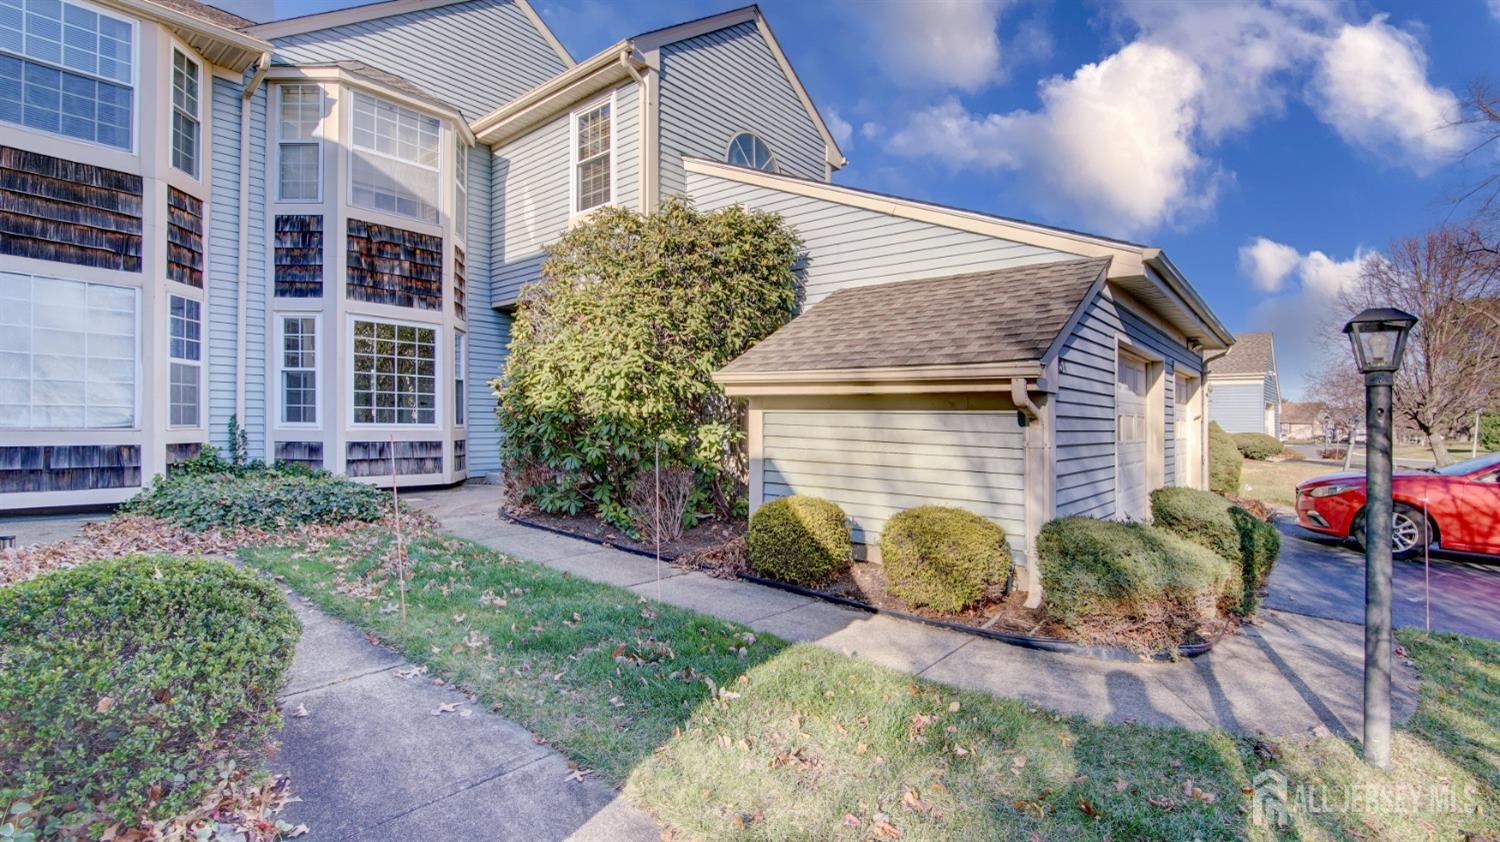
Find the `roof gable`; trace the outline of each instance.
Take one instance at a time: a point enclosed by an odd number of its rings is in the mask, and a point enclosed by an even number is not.
[[[1275,375],[1274,334],[1267,332],[1237,334],[1234,343],[1223,356],[1209,363],[1209,375],[1214,376],[1252,376]]]

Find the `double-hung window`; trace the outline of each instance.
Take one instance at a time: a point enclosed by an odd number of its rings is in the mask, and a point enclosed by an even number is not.
[[[317,404],[317,317],[313,315],[283,315],[279,322],[281,354],[281,423],[286,424],[312,425],[318,423]]]
[[[437,333],[436,328],[379,321],[355,320],[353,327],[353,422],[357,424],[432,425],[436,423],[436,382]]]
[[[172,166],[196,178],[198,173],[200,113],[199,108],[199,66],[179,50],[173,49],[173,64],[171,148]]]
[[[200,425],[201,381],[202,370],[201,305],[197,300],[174,295],[169,297],[169,422],[170,426],[195,427]]]
[[[322,154],[320,128],[323,106],[322,90],[318,85],[302,84],[279,85],[278,120],[278,199],[285,202],[315,202],[321,199],[321,166]]]
[[[0,272],[0,429],[126,429],[136,426],[137,292],[130,288]]]
[[[611,102],[607,100],[574,115],[573,136],[573,173],[574,213],[580,213],[611,202],[613,198],[612,155]]]
[[[439,222],[440,121],[432,116],[356,90],[352,98],[352,122],[350,158],[351,205],[399,215],[433,224]]]
[[[133,147],[135,28],[130,21],[81,4],[59,0],[0,0],[0,121],[130,151]]]
[[[467,191],[468,159],[466,146],[461,141],[457,143],[455,159],[455,207],[454,216],[456,237],[467,241],[468,196]]]
[[[454,411],[454,425],[461,426],[465,424],[465,376],[467,359],[465,334],[456,331],[454,349],[454,370],[455,388]]]

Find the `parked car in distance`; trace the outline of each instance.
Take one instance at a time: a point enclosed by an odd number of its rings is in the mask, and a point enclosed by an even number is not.
[[[1500,453],[1492,453],[1436,469],[1397,471],[1393,477],[1393,553],[1398,557],[1409,557],[1433,542],[1447,550],[1500,555]],[[1363,538],[1367,482],[1363,472],[1329,474],[1304,481],[1296,487],[1296,507],[1299,524],[1312,531],[1360,542]]]

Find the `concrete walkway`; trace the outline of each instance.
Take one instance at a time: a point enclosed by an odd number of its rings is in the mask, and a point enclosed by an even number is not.
[[[1117,663],[1030,650],[995,641],[836,606],[816,599],[664,565],[659,579],[655,561],[592,543],[498,520],[499,488],[470,483],[453,489],[415,493],[405,499],[431,512],[449,532],[504,553],[746,625],[790,640],[808,642],[958,687],[979,690],[1105,721],[1145,723],[1279,735],[1336,735],[1350,739],[1360,732],[1363,652],[1360,626],[1279,611],[1264,611],[1262,622],[1222,641],[1209,655],[1176,664]],[[1399,663],[1395,683],[1397,717],[1402,720],[1414,709],[1416,680],[1409,664]]]

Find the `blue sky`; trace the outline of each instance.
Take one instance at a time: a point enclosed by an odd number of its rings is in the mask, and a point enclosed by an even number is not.
[[[1294,398],[1325,353],[1318,338],[1338,316],[1335,293],[1357,273],[1357,256],[1455,216],[1453,197],[1500,164],[1493,151],[1466,156],[1474,137],[1447,125],[1472,82],[1500,83],[1500,0],[1425,2],[1216,2],[1034,0],[767,0],[760,5],[812,97],[836,132],[851,164],[834,176],[839,183],[1129,239],[1164,248],[1232,330],[1275,330],[1285,392]],[[648,4],[588,0],[533,0],[535,7],[577,58],[587,56],[625,36],[739,5],[733,0],[653,0]],[[276,0],[276,18],[354,4],[335,0]],[[256,19],[270,18],[268,1],[245,0],[223,4]]]

